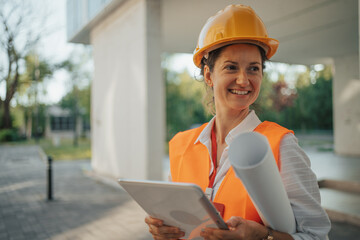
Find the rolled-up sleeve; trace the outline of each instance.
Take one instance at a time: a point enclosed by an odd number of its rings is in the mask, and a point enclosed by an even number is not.
[[[280,173],[294,213],[297,227],[297,233],[291,235],[296,240],[326,240],[331,227],[330,221],[325,211],[321,206],[320,194],[316,176],[311,169],[310,161],[308,157],[298,144],[296,137],[292,133],[285,135],[280,144],[280,154],[281,168]]]

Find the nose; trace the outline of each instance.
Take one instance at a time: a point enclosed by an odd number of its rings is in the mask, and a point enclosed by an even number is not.
[[[248,85],[249,83],[249,82],[246,70],[244,69],[240,69],[238,76],[237,74],[236,82],[237,84],[243,87]]]

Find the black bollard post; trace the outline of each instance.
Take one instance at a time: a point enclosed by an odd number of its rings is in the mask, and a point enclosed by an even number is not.
[[[52,191],[52,157],[50,156],[48,156],[47,173],[47,198],[49,201],[53,200]]]

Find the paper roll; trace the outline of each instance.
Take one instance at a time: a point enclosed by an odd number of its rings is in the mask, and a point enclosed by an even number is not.
[[[294,215],[278,169],[271,149],[266,137],[256,132],[249,132],[241,134],[233,140],[229,147],[229,159],[233,167],[237,177],[240,178],[255,206],[264,224],[276,230],[289,233],[295,233],[296,229],[296,225]]]

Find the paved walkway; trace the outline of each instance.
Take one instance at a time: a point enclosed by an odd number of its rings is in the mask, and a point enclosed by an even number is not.
[[[106,185],[85,174],[91,168],[88,160],[66,161],[56,161],[53,166],[54,172],[54,201],[46,201],[46,164],[41,159],[37,147],[18,147],[0,146],[0,240],[15,239],[23,240],[32,239],[96,239],[101,240],[110,239],[143,240],[152,239],[147,230],[144,220],[145,214],[130,198],[126,193],[114,184],[114,186]],[[340,223],[333,223],[333,227],[330,233],[330,240],[358,239],[360,235],[360,228],[352,225]],[[358,161],[353,167],[358,167],[360,165]],[[321,166],[317,172],[321,174]],[[314,163],[315,169],[317,163]]]
[[[332,150],[333,148],[333,139],[332,135],[321,134],[305,135],[297,134],[300,143],[305,151],[308,155],[311,161],[312,168],[319,180],[331,180],[332,182],[326,187],[320,189],[321,198],[323,207],[327,209],[329,215],[333,220],[342,221],[346,220],[346,221],[356,225],[357,225],[360,230],[360,157],[347,157],[335,155]],[[329,186],[335,184],[335,186]]]
[[[325,179],[334,180],[338,182],[338,189],[334,188],[321,188],[320,191],[323,208],[324,207],[329,210],[336,211],[335,213],[329,213],[333,219],[338,219],[347,218],[348,221],[358,225],[360,229],[360,158],[348,157],[340,157],[330,152],[320,153],[322,152],[317,152],[307,151],[312,160],[312,168],[320,180]],[[346,191],[347,188],[352,191]],[[335,214],[337,213],[344,213],[342,214]]]
[[[151,239],[144,222],[144,212],[132,201],[125,192],[96,181],[84,175],[83,170],[90,167],[90,162],[85,160],[71,161],[57,161],[53,164],[54,174],[54,201],[46,201],[46,164],[40,160],[37,147],[14,147],[0,146],[0,240],[11,239],[27,240],[38,239],[135,239],[143,240]]]

